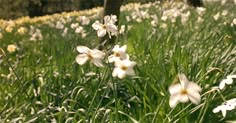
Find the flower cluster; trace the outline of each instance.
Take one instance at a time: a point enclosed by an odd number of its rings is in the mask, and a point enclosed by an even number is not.
[[[134,76],[135,74],[134,70],[133,69],[133,68],[136,64],[137,63],[129,60],[129,56],[130,55],[126,54],[127,45],[125,45],[121,47],[118,46],[120,45],[115,45],[113,49],[112,48],[113,54],[108,57],[108,61],[111,63],[113,62],[115,63],[115,67],[112,73],[113,78],[114,77],[117,77],[121,79],[125,77],[127,75]]]
[[[135,75],[133,68],[136,64],[137,63],[129,60],[129,55],[126,53],[127,45],[125,45],[121,47],[119,45],[115,45],[113,49],[112,48],[113,54],[108,57],[108,62],[110,63],[114,63],[115,67],[112,73],[113,78],[114,77],[117,77],[121,79],[123,79],[126,75],[130,75],[131,76]],[[88,61],[90,61],[98,67],[103,67],[102,60],[105,56],[105,53],[96,49],[89,49],[88,47],[82,46],[77,46],[77,50],[80,54],[76,56],[76,61],[79,65],[83,65],[84,64]],[[108,34],[111,39],[111,35],[116,35],[118,30],[117,29],[117,25],[116,27],[115,22],[117,22],[117,17],[114,15],[108,16],[108,15],[104,17],[104,24],[99,23],[97,20],[92,26],[97,32],[98,37],[102,37],[106,35],[107,32]]]

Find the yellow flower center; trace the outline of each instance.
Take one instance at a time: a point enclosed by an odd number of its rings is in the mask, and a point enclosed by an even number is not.
[[[120,57],[120,53],[116,52],[115,51],[114,56],[119,57]]]
[[[94,58],[93,57],[91,54],[87,54],[87,55],[90,60]]]
[[[125,66],[122,66],[121,69],[125,71],[129,68]]]
[[[182,89],[180,94],[182,95],[186,95],[188,93],[186,89]]]
[[[105,29],[106,29],[106,25],[102,25],[102,28]]]

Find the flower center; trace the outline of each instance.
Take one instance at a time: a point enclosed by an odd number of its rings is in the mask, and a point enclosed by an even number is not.
[[[186,89],[183,89],[180,94],[182,95],[186,95],[188,93]]]
[[[119,57],[120,57],[120,53],[116,52],[115,51],[114,56]]]
[[[129,68],[125,66],[122,66],[121,69],[125,71]]]
[[[101,28],[106,29],[106,25],[105,24],[101,26],[103,27]]]
[[[90,60],[94,58],[93,57],[91,54],[87,54],[87,55]]]

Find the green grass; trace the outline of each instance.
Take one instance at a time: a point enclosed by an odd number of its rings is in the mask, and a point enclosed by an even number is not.
[[[98,39],[95,32],[90,25],[95,21],[99,19],[97,16],[89,15],[91,21],[89,25],[83,26],[88,35],[83,38],[80,34],[76,34],[70,27],[71,23],[79,22],[76,20],[77,16],[70,16],[71,21],[65,21],[65,25],[68,29],[68,33],[65,37],[61,36],[63,31],[54,27],[50,27],[48,23],[55,24],[59,19],[57,18],[45,21],[33,23],[26,23],[19,25],[13,26],[13,32],[9,33],[2,28],[1,32],[3,36],[0,47],[5,51],[5,55],[1,52],[0,66],[0,112],[0,122],[49,122],[55,120],[58,122],[92,122],[96,123],[103,122],[138,122],[142,123],[179,122],[213,123],[234,120],[236,115],[235,110],[227,112],[227,116],[223,118],[221,113],[214,114],[212,110],[223,102],[222,96],[227,100],[232,98],[236,98],[236,88],[235,83],[220,92],[214,91],[210,92],[212,87],[218,86],[220,81],[230,74],[236,74],[236,25],[230,26],[236,16],[235,9],[235,5],[229,4],[222,6],[217,3],[209,3],[205,5],[206,11],[202,16],[203,22],[196,22],[199,16],[194,8],[189,7],[183,12],[191,11],[189,19],[184,26],[181,22],[181,18],[177,17],[176,23],[172,23],[168,20],[164,22],[160,19],[163,11],[177,6],[177,3],[171,6],[159,5],[154,4],[149,7],[142,6],[134,10],[125,10],[121,12],[120,25],[133,26],[130,30],[119,36],[115,44],[128,45],[128,51],[131,60],[137,62],[135,69],[136,76],[123,79],[113,78],[111,74],[113,67],[110,63],[103,68],[98,68],[90,63],[80,66],[75,62],[75,58],[78,53],[75,49],[77,45],[84,45],[90,48],[94,48],[98,46]],[[200,105],[195,105],[190,103],[178,104],[176,108],[171,109],[168,102],[170,94],[169,95],[168,88],[175,79],[178,73],[184,73],[190,80],[195,82],[202,87],[202,99]],[[151,26],[151,18],[144,18],[140,23],[133,20],[127,22],[126,15],[131,17],[132,13],[139,11],[146,11],[151,15],[157,15],[158,21],[156,28]],[[31,25],[41,30],[43,36],[43,40],[30,41],[29,29]],[[228,16],[222,16],[216,21],[212,18],[217,12],[221,12],[224,10],[228,10]],[[7,52],[7,46],[14,43],[18,48],[16,52],[12,53]],[[22,35],[16,33],[21,26],[26,27],[29,31]],[[167,28],[161,28],[162,23],[167,23]],[[61,16],[61,18],[67,20],[67,16]],[[93,75],[86,75],[91,72],[96,73]],[[11,73],[10,77],[3,77],[8,74]],[[13,69],[12,73],[8,68]]]

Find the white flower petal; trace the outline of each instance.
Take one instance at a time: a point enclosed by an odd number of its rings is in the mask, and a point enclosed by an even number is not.
[[[123,45],[120,49],[122,52],[126,52],[127,46],[128,45]]]
[[[173,108],[178,104],[179,96],[180,95],[175,95],[177,96],[170,96],[169,103],[170,107]]]
[[[126,72],[121,70],[120,70],[118,74],[118,78],[122,79],[126,76]]]
[[[227,79],[231,79],[236,78],[236,75],[229,75],[228,74]]]
[[[227,79],[224,79],[220,82],[219,87],[221,90],[225,87],[225,82],[226,84]]]
[[[135,74],[134,70],[132,69],[134,68],[128,68],[126,72],[127,75],[134,76]]]
[[[106,30],[104,29],[99,29],[97,32],[98,37],[102,37],[106,35]]]
[[[223,117],[225,117],[227,112],[226,111],[225,109],[221,109],[221,110]]]
[[[86,54],[79,54],[78,56],[77,54],[76,61],[79,65],[82,65],[86,63],[89,58],[88,58]]]
[[[102,63],[101,59],[94,58],[92,61],[92,64],[93,62],[95,66],[96,65],[98,67],[103,67],[104,65]]]
[[[181,85],[179,83],[177,84],[172,85],[169,87],[169,91],[171,95],[176,95],[174,94],[180,93],[180,92],[182,89]]]
[[[197,104],[196,105],[200,103],[201,99],[201,97],[199,93],[197,92],[192,92],[189,90],[188,89],[189,94],[188,92],[188,96],[190,100],[193,104]],[[190,91],[190,92],[189,93],[189,91]]]
[[[219,109],[221,108],[217,107],[213,109],[213,113],[217,113],[221,110]]]
[[[181,94],[179,98],[179,101],[183,103],[185,103],[189,101],[188,95],[186,94]]]
[[[189,86],[186,88],[192,88],[190,89],[196,91],[201,92],[201,90],[202,90],[200,86],[199,87],[196,83],[192,82],[189,82],[187,86]]]
[[[87,53],[91,50],[87,47],[83,46],[77,46],[77,48],[76,48],[79,53]]]
[[[233,79],[225,79],[228,80],[224,82],[228,85],[231,85],[233,83]]]
[[[106,24],[110,23],[111,19],[109,15],[106,15],[104,18],[104,23]]]
[[[118,76],[119,68],[116,67],[116,69],[115,67],[112,73],[113,78],[114,77]]]
[[[105,57],[105,53],[99,50],[95,49],[94,49],[90,52],[92,52],[92,56],[95,58],[103,59]]]
[[[96,22],[92,24],[92,27],[96,30],[98,30],[102,28],[102,24],[97,21]]]
[[[108,55],[108,62],[110,63],[115,62],[116,58],[114,55],[110,55],[109,57]]]
[[[109,32],[116,34],[118,30],[117,26],[112,24],[109,24],[106,26],[106,30]]]
[[[179,78],[182,88],[187,88],[187,83],[188,85],[189,81],[184,74],[179,74],[179,76],[178,74]]]

